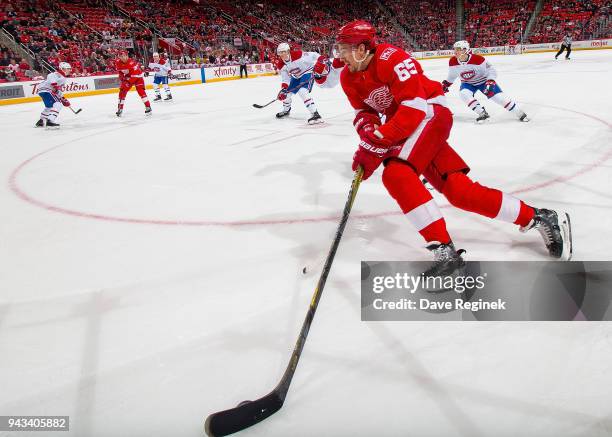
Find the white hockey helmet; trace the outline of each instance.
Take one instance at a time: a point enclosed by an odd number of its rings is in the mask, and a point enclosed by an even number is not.
[[[288,52],[290,51],[290,47],[288,43],[284,42],[278,45],[276,52],[279,54],[282,52]]]
[[[461,40],[454,43],[453,48],[456,50],[465,50],[467,53],[470,49],[470,45],[468,41],[465,40]]]
[[[71,65],[69,63],[65,62],[60,62],[59,65],[59,69],[63,72],[65,73],[71,71],[72,69]]]

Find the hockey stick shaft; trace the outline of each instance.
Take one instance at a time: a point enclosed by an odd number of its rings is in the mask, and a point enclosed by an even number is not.
[[[298,364],[328,276],[336,253],[338,248],[363,176],[363,169],[360,167],[355,174],[344,210],[333,241],[325,262],[297,340],[285,372],[276,387],[268,394],[254,401],[246,401],[233,408],[208,415],[205,424],[205,431],[211,437],[221,437],[243,430],[264,420],[276,412],[282,407]]]
[[[338,248],[352,208],[355,198],[363,176],[363,169],[360,167],[355,173],[347,201],[333,241],[324,264],[307,313],[297,340],[288,366],[280,382],[277,387],[282,395],[281,399],[284,401],[294,374],[307,338],[308,333],[320,300]]]
[[[276,98],[265,104],[261,105],[257,104],[253,104],[252,106],[259,109],[265,108],[273,103],[278,100],[278,96]],[[298,86],[287,90],[287,93],[292,93],[300,89],[303,85],[299,84]],[[308,90],[311,91],[313,83],[314,77],[314,75],[312,75],[308,83]]]

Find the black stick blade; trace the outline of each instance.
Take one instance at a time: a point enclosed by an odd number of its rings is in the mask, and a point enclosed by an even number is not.
[[[82,108],[80,108],[74,112],[76,113],[74,114],[79,114],[82,110]]]
[[[236,407],[209,415],[205,422],[205,432],[210,437],[219,437],[229,435],[240,431],[259,423],[278,411],[283,406],[283,401],[275,391],[261,398],[251,402],[242,403]]]
[[[253,104],[253,107],[260,109],[265,107],[265,106],[257,104]]]

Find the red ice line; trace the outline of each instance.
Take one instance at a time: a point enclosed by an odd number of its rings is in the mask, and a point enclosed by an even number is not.
[[[226,226],[230,227],[239,226],[316,223],[320,222],[337,220],[339,216],[332,216],[308,218],[256,220],[218,221],[166,220],[156,219],[143,219],[111,216],[72,210],[46,203],[30,196],[17,185],[17,178],[22,169],[37,158],[62,146],[58,145],[35,155],[23,162],[11,172],[8,182],[9,188],[22,200],[35,206],[54,212],[77,217],[113,222],[154,225],[193,226]],[[612,157],[612,149],[597,160],[587,165],[581,169],[569,175],[556,177],[544,182],[531,185],[512,191],[511,194],[522,193],[532,191],[567,181],[591,171],[601,165]],[[550,105],[534,104],[541,106],[575,113],[592,119],[612,128],[612,123],[592,115],[578,111]],[[384,212],[364,214],[354,214],[358,218],[373,218],[396,215],[402,215],[401,210]]]

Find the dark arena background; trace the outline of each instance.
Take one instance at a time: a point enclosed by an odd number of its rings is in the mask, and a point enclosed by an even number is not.
[[[612,290],[612,2],[608,0],[362,0],[277,1],[3,0],[0,4],[0,437],[44,436],[109,437],[253,436],[258,437],[511,437],[612,436]]]

